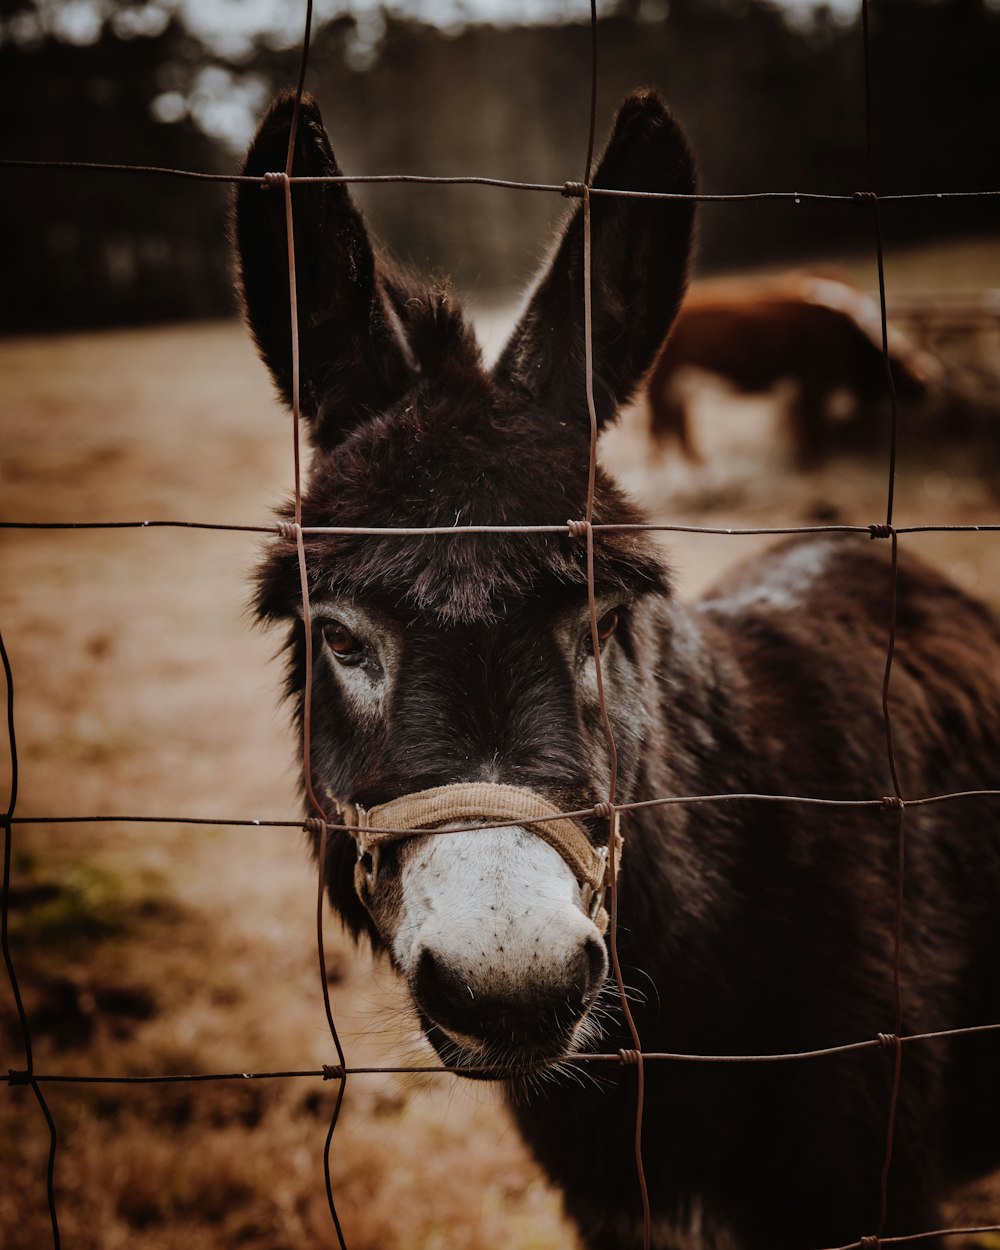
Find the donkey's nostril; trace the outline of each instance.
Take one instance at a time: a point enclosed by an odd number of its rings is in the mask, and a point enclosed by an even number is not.
[[[589,1005],[598,992],[608,973],[608,958],[604,943],[590,936],[584,945],[583,956],[584,972],[579,984],[582,992],[582,1001],[584,1005]]]
[[[422,1008],[433,1018],[447,1026],[462,1028],[466,1027],[466,1021],[472,1016],[475,1005],[474,993],[463,980],[435,957],[429,949],[424,948],[418,958],[414,986],[415,995]]]

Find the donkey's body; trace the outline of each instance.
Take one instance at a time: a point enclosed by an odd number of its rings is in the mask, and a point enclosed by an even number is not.
[[[325,803],[371,806],[429,788],[470,781],[529,787],[562,810],[582,810],[606,797],[609,775],[587,606],[584,543],[565,534],[308,539],[315,645],[312,786]],[[582,223],[578,211],[497,366],[486,373],[470,334],[444,295],[427,295],[381,265],[342,186],[295,189],[303,408],[318,452],[302,511],[306,526],[559,525],[585,511],[588,437],[582,363]],[[641,531],[595,533],[595,579],[601,665],[619,757],[618,800],[742,792],[867,800],[890,792],[881,708],[890,576],[884,549],[851,536],[793,542],[741,569],[691,610],[676,602],[658,547]],[[585,1085],[550,1071],[573,1050],[615,1050],[629,1042],[614,995],[604,987],[607,951],[577,879],[556,850],[513,821],[507,828],[415,837],[386,847],[377,864],[344,833],[332,838],[327,867],[330,899],[350,927],[384,951],[407,982],[427,1037],[447,1064],[508,1070],[514,1115],[592,1250],[627,1250],[640,1244],[640,1207],[632,1157],[634,1073],[590,1065]],[[649,808],[626,817],[618,931],[622,963],[644,1049],[699,1054],[786,1053],[870,1038],[893,1026],[892,961],[898,819],[895,810],[739,801]],[[656,1247],[804,1248],[853,1240],[877,1225],[892,1056],[865,1051],[835,1058],[756,1065],[648,1063],[644,1140]],[[1000,719],[1000,630],[992,616],[923,564],[903,559],[899,579],[899,638],[892,693],[898,774],[906,796],[991,785]],[[999,1018],[1000,840],[985,800],[909,810],[903,1028],[906,1033]],[[688,202],[593,199],[595,395],[599,423],[610,420],[649,367],[682,295],[692,213]],[[888,1218],[896,1232],[934,1228],[946,1186],[999,1161],[994,1126],[1000,1107],[995,1044],[984,1036],[906,1047]],[[281,195],[242,186],[236,221],[248,318],[280,388],[291,389],[285,236]],[[647,92],[625,103],[596,185],[690,192],[694,173],[682,136],[658,99]],[[295,544],[281,544],[262,569],[258,606],[265,617],[290,620],[290,690],[300,711],[305,656]],[[246,163],[254,175],[284,167],[291,102],[284,99],[264,122]],[[314,105],[305,103],[295,173],[338,172]],[[599,470],[594,520],[629,524],[642,517]],[[608,828],[596,819],[581,823],[600,846]]]
[[[641,995],[633,1010],[645,1050],[686,1054],[794,1053],[873,1037],[893,1027],[892,940],[897,868],[897,812],[738,802],[646,810],[630,815],[620,889],[620,949],[627,982]],[[739,792],[856,799],[891,792],[879,695],[885,655],[888,564],[884,552],[838,537],[794,541],[742,567],[691,609],[662,610],[647,677],[656,694],[634,797]],[[893,1053],[868,1053],[762,1066],[647,1063],[644,1152],[659,1247],[811,1247],[846,1244],[877,1225]],[[904,1034],[996,1019],[1000,1003],[1000,856],[991,802],[912,808],[907,813],[906,921],[902,977]],[[897,759],[903,791],[912,796],[993,785],[1000,704],[997,621],[920,562],[904,560],[900,570],[900,632],[892,696]],[[941,1227],[937,1199],[951,1184],[1000,1164],[1000,1086],[995,1035],[906,1046],[890,1192],[890,1225],[899,1232]],[[638,1246],[638,1193],[629,1149],[634,1074],[624,1073],[603,1090],[558,1086],[514,1109],[542,1164],[566,1188],[568,1205],[594,1248]],[[629,1044],[618,1021],[602,1048]]]

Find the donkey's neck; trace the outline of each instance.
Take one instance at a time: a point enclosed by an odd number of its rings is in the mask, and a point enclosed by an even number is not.
[[[651,705],[644,764],[637,782],[637,799],[747,791],[760,783],[761,765],[754,755],[749,739],[746,693],[744,677],[723,633],[707,625],[698,613],[675,601],[660,608],[654,668],[646,675],[655,700]],[[670,808],[661,809],[660,816],[670,816]]]
[[[677,803],[641,809],[626,814],[621,827],[625,842],[620,890],[620,940],[623,962],[637,988],[653,971],[644,972],[653,952],[659,994],[677,1004],[693,1004],[703,992],[699,973],[745,903],[731,884],[742,877],[738,871],[728,875],[725,868],[745,862],[755,837],[748,833],[744,803]],[[632,796],[636,800],[767,791],[772,783],[767,762],[754,748],[743,675],[726,637],[682,605],[665,604],[659,609],[658,649],[646,677],[655,695],[649,706],[644,748]],[[641,1027],[653,1038],[662,1028],[704,1017],[703,1010],[662,1016],[648,1003],[651,1013]],[[686,1038],[682,1044],[672,1033],[659,1039],[664,1046],[708,1044],[704,1039]],[[751,821],[760,814],[752,807]]]

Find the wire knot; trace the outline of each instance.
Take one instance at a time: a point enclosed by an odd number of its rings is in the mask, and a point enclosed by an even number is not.
[[[284,539],[295,540],[300,527],[295,522],[279,521],[276,525],[277,535]]]
[[[31,1075],[29,1071],[8,1069],[8,1082],[9,1086],[28,1086],[31,1082]]]
[[[322,836],[328,829],[327,823],[324,819],[316,817],[307,817],[303,823],[303,828],[305,832],[318,836]]]
[[[882,797],[881,804],[884,809],[893,809],[901,811],[905,808],[905,801],[900,797],[896,795],[887,795]]]
[[[880,1250],[881,1243],[878,1235],[867,1235],[861,1237],[859,1243],[859,1250]]]
[[[324,1081],[335,1079],[343,1079],[345,1075],[344,1067],[339,1064],[331,1065],[323,1064],[322,1067]]]
[[[262,175],[261,180],[261,188],[265,190],[272,190],[283,186],[287,179],[287,175],[283,172],[267,172]]]
[[[586,537],[589,526],[589,522],[585,520],[567,520],[567,526],[568,536],[572,539],[580,539]]]
[[[593,808],[594,816],[600,819],[609,820],[613,817],[615,810],[614,805],[607,801],[602,801],[595,804]]]
[[[886,524],[869,524],[868,529],[871,540],[880,539],[887,539],[892,537],[895,532],[893,526]]]
[[[860,191],[853,193],[853,201],[858,204],[865,203],[875,204],[879,201],[876,193],[872,191]]]
[[[900,1039],[898,1035],[889,1033],[877,1033],[877,1040],[879,1048],[883,1050],[889,1050],[899,1045]]]
[[[569,181],[564,184],[561,194],[567,198],[580,198],[584,195],[586,188],[585,183]]]
[[[641,1051],[634,1049],[627,1049],[623,1048],[617,1052],[617,1056],[620,1063],[624,1066],[638,1066],[641,1061]]]

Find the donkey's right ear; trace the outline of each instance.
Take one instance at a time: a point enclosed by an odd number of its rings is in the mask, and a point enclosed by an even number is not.
[[[328,448],[340,441],[368,412],[390,405],[413,381],[415,365],[394,301],[390,282],[382,272],[362,217],[343,183],[292,185],[300,373],[300,408],[316,445]],[[242,174],[261,181],[238,183],[235,197],[233,231],[237,252],[239,289],[248,326],[285,402],[292,403],[292,354],[285,197],[280,180],[265,184],[264,174],[285,171],[294,99],[291,92],[278,96],[265,115],[245,158]],[[306,94],[301,101],[292,176],[339,176],[340,172],[316,102]]]

